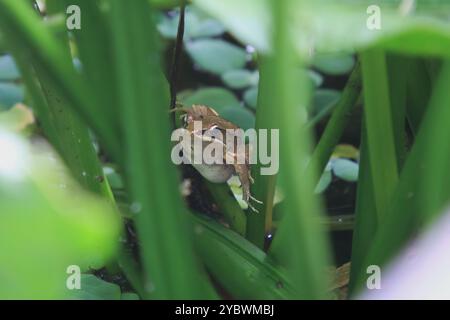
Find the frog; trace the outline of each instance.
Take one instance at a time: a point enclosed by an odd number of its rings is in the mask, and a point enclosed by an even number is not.
[[[251,201],[261,204],[263,203],[251,195],[251,186],[254,182],[251,172],[251,165],[249,159],[250,147],[247,143],[245,146],[245,155],[239,154],[240,150],[236,147],[237,141],[235,141],[235,146],[232,153],[224,141],[212,137],[207,134],[215,130],[220,130],[223,138],[227,129],[240,129],[237,125],[227,120],[222,118],[216,110],[208,106],[195,104],[190,107],[186,107],[179,104],[170,111],[178,111],[182,112],[181,119],[184,127],[194,139],[200,139],[205,146],[211,143],[217,143],[223,146],[224,154],[223,152],[224,164],[199,164],[191,163],[196,170],[206,179],[214,183],[222,183],[228,181],[233,175],[237,175],[242,187],[243,200],[253,212],[259,212],[252,204]],[[201,129],[196,131],[194,125],[194,121],[201,121],[202,125]],[[245,159],[244,164],[237,161],[239,155]],[[225,161],[226,157],[233,159],[231,164]],[[192,157],[189,153],[188,157]]]

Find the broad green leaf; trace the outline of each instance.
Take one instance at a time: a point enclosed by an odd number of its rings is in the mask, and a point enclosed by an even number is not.
[[[285,17],[296,32],[292,32],[291,38],[300,56],[308,58],[313,50],[320,53],[338,52],[343,51],[349,52],[374,46],[379,46],[386,49],[404,53],[450,57],[450,29],[448,20],[450,9],[445,3],[437,2],[424,5],[418,14],[407,15],[391,2],[382,2],[381,30],[369,30],[366,23],[369,16],[367,9],[372,2],[367,1],[339,3],[329,0],[319,0],[315,1],[296,1],[295,10],[290,11],[290,17]],[[273,27],[268,0],[248,0],[244,2],[237,0],[230,0],[219,3],[206,0],[193,0],[194,4],[201,8],[224,23],[227,28],[244,43],[252,45],[262,52],[269,52],[271,48],[270,34]]]
[[[186,43],[186,47],[187,51],[195,63],[202,69],[209,72],[220,75],[227,71],[244,67],[247,60],[247,54],[245,50],[222,40],[212,39],[199,39]]]

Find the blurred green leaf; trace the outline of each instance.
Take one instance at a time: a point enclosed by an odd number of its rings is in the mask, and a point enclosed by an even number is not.
[[[331,75],[341,75],[349,73],[354,67],[355,61],[352,55],[346,54],[319,54],[314,57],[312,65],[320,71],[326,74]]]
[[[187,96],[184,96],[182,102],[185,105],[189,107],[194,104],[198,104],[205,105],[214,109],[220,114],[221,114],[224,109],[228,107],[241,108],[240,102],[238,100],[232,92],[226,89],[218,87],[208,87],[206,88],[202,88],[198,90]]]
[[[219,36],[224,33],[225,30],[222,24],[217,20],[201,17],[196,11],[192,10],[191,6],[187,6],[185,14],[185,25],[184,40],[187,41],[190,39]],[[176,13],[170,16],[162,13],[159,17],[157,27],[160,33],[165,37],[171,39],[175,39],[177,35],[178,24],[179,20],[179,9]]]
[[[254,114],[250,111],[242,107],[237,108],[233,107],[225,107],[220,114],[220,116],[229,121],[230,121],[239,127],[245,130],[249,129],[250,128],[254,128],[255,124],[255,118]]]
[[[244,67],[247,60],[247,54],[245,50],[222,40],[210,39],[199,39],[186,44],[187,51],[196,64],[205,71],[220,75],[227,71]]]
[[[450,57],[450,30],[448,20],[449,6],[442,8],[442,3],[433,3],[423,7],[419,14],[406,15],[397,8],[398,4],[394,6],[383,6],[382,15],[382,29],[374,31],[367,28],[367,20],[369,16],[366,12],[368,5],[373,4],[367,1],[339,3],[331,0],[319,0],[315,1],[297,1],[289,16],[290,25],[295,30],[303,30],[291,34],[291,40],[295,45],[298,54],[305,58],[309,57],[312,49],[317,52],[321,53],[345,51],[349,52],[375,46],[386,49],[404,53]],[[270,0],[248,0],[244,2],[237,0],[229,0],[219,4],[206,0],[193,0],[193,3],[221,21],[237,37],[244,43],[252,45],[261,51],[267,53],[270,49],[270,32],[273,28],[273,22],[270,15]]]
[[[7,81],[16,80],[20,78],[20,74],[15,63],[13,59],[10,55],[5,55],[0,57],[0,81],[9,80]]]
[[[11,107],[17,103],[22,102],[24,98],[24,91],[22,86],[17,84],[13,83],[0,82],[0,104],[6,107],[6,108],[10,108]]]
[[[350,182],[354,182],[358,180],[359,165],[356,163],[350,160],[346,159],[333,159],[331,163],[333,172],[336,176],[342,179]]]
[[[244,100],[247,105],[255,109],[257,107],[258,93],[258,87],[252,87],[244,92]]]
[[[2,269],[0,276],[0,298],[5,299],[63,299],[66,288],[66,281],[69,275],[66,271],[69,266],[76,265],[83,271],[89,268],[101,268],[114,255],[117,246],[120,229],[120,221],[117,213],[108,202],[85,192],[67,173],[57,156],[42,145],[31,146],[12,133],[0,131],[0,152],[3,156],[0,160],[0,262]]]
[[[258,86],[259,76],[258,72],[252,72],[248,70],[244,69],[238,69],[236,70],[230,70],[222,74],[222,79],[227,86],[234,89],[240,89],[245,88],[249,86]]]

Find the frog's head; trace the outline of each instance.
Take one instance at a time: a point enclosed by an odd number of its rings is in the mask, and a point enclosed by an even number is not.
[[[215,119],[220,116],[214,109],[203,105],[193,105],[190,107],[186,107],[180,104],[177,104],[176,107],[171,110],[171,112],[177,112],[177,111],[182,113],[180,117],[183,123],[183,127],[188,129],[193,127],[194,121],[202,121],[205,128],[209,128],[212,117]]]

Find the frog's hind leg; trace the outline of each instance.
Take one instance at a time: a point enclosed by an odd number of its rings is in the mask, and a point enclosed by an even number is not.
[[[248,165],[244,164],[234,164],[234,167],[237,174],[241,183],[241,186],[243,194],[243,199],[247,204],[251,210],[255,212],[260,212],[254,208],[250,203],[250,199],[256,202],[257,203],[262,204],[262,202],[256,199],[251,195],[250,188],[250,180],[251,182],[250,171]]]

